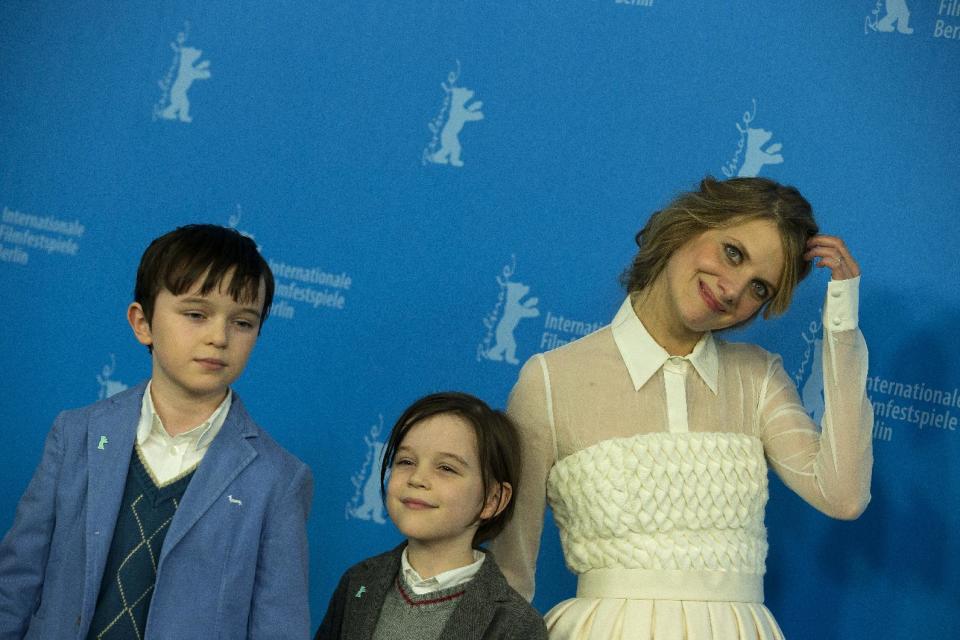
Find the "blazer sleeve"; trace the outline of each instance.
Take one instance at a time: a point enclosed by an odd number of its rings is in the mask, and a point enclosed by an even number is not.
[[[306,525],[312,494],[312,474],[307,466],[297,461],[298,467],[277,505],[266,516],[260,547],[250,610],[248,637],[252,640],[268,638],[310,638],[310,618],[308,596],[308,572],[309,558]]]
[[[13,525],[0,543],[0,640],[20,639],[25,635],[31,618],[39,605],[56,517],[56,500],[57,484],[63,459],[63,432],[65,417],[61,412],[47,437],[41,461],[17,507]]]
[[[548,632],[543,618],[538,615],[535,610],[520,617],[517,621],[510,636],[511,640],[548,640]]]

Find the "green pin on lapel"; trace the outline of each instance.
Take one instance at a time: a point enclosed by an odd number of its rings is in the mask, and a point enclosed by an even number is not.
[[[105,435],[101,435],[98,443],[97,447],[100,451],[105,449],[105,445],[108,443],[108,439]]]
[[[362,584],[359,589],[355,595],[355,598],[361,598],[362,596],[366,591],[366,587]]]

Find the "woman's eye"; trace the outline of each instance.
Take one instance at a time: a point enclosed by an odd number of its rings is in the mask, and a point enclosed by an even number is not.
[[[441,465],[440,464],[439,469],[445,472],[452,473],[457,473],[456,469],[448,465]]]
[[[735,246],[730,244],[724,244],[724,250],[726,255],[729,260],[735,264],[738,264],[742,258],[742,254],[740,250]]]
[[[753,289],[756,296],[762,300],[766,299],[768,295],[768,290],[767,286],[763,283],[759,281],[753,281]]]

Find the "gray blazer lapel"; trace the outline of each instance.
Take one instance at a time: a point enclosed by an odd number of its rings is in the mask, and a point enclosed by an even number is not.
[[[86,560],[83,603],[85,613],[93,611],[99,591],[99,586],[112,539],[124,490],[140,415],[142,399],[146,383],[142,383],[136,387],[112,397],[92,411],[86,426],[87,489],[86,532]]]
[[[166,536],[158,562],[162,563],[164,559],[183,537],[222,494],[227,487],[258,455],[255,449],[246,441],[247,437],[258,435],[255,428],[238,397],[235,395],[227,418],[220,432],[214,439],[189,484]]]
[[[375,631],[383,603],[390,589],[393,589],[400,567],[400,556],[405,546],[405,542],[390,552],[367,560],[351,577],[349,590],[346,595],[347,602],[344,608],[343,640],[371,640]]]
[[[495,614],[499,609],[495,603],[509,601],[508,587],[491,554],[487,553],[483,564],[477,574],[468,585],[463,597],[447,622],[441,635],[443,637],[453,637],[455,632],[457,640],[481,640],[485,637]]]

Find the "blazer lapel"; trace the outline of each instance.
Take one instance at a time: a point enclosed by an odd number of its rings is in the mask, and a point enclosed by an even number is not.
[[[88,472],[87,476],[86,547],[83,605],[85,612],[92,614],[99,592],[99,587],[113,535],[123,494],[140,416],[142,399],[146,383],[142,383],[136,387],[111,398],[91,414],[87,425],[86,455]]]
[[[234,395],[229,414],[220,432],[214,439],[189,484],[166,536],[158,562],[158,566],[183,537],[222,494],[227,487],[257,456],[256,450],[246,441],[247,437],[256,436],[256,429],[243,407],[238,397]]]
[[[346,595],[348,601],[344,609],[343,631],[345,640],[372,640],[384,601],[389,592],[394,586],[400,567],[400,556],[405,546],[405,542],[388,553],[368,560],[351,581],[350,590]]]
[[[452,613],[440,637],[456,632],[458,640],[483,640],[497,609],[494,603],[507,599],[505,581],[502,577],[491,554],[487,553],[485,560],[478,573],[468,585],[461,601]]]

